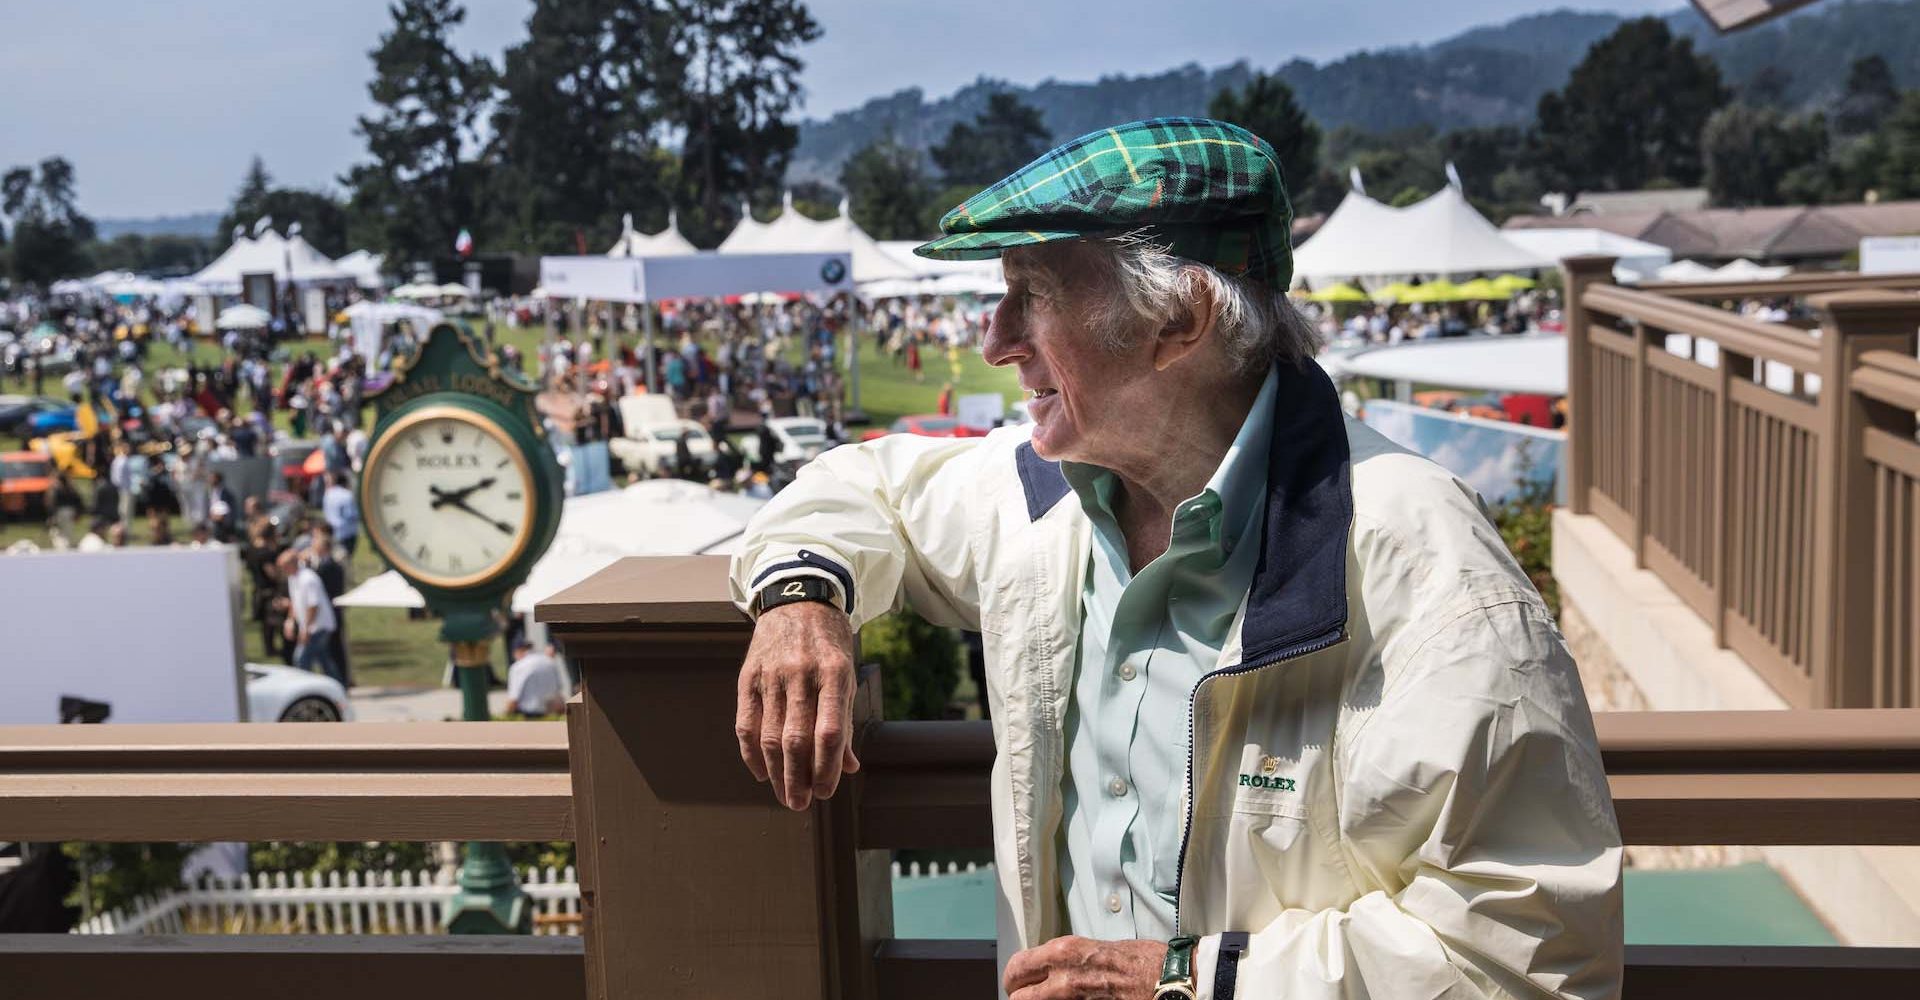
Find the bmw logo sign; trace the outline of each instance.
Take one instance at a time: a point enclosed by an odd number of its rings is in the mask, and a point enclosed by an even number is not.
[[[842,282],[846,277],[846,266],[839,258],[830,258],[823,264],[820,272],[821,278],[827,285],[836,285]]]

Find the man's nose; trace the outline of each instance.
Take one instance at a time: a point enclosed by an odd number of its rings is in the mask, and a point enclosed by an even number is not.
[[[1017,363],[1027,357],[1024,339],[1018,329],[1018,321],[1011,316],[1004,300],[988,317],[982,345],[983,358],[992,366],[1003,366]]]

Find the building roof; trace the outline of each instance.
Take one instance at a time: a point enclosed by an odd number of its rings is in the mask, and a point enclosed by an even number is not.
[[[1594,228],[1668,247],[1676,259],[1693,258],[1728,260],[1743,258],[1784,262],[1839,258],[1857,250],[1865,237],[1920,234],[1920,200],[1808,207],[1720,208],[1681,212],[1671,211],[1555,216],[1519,216],[1507,221],[1506,229]]]
[[[1587,192],[1580,194],[1568,208],[1568,214],[1587,212],[1598,214],[1630,214],[1654,211],[1689,211],[1707,208],[1710,198],[1708,191],[1703,188],[1678,188],[1674,189],[1649,189],[1613,192]]]
[[[1751,27],[1817,1],[1815,0],[1692,0],[1694,6],[1715,28],[1724,33]]]

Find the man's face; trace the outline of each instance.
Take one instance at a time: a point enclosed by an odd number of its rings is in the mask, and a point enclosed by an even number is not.
[[[1134,336],[1132,345],[1118,352],[1108,349],[1095,325],[1109,295],[1091,250],[1068,244],[1009,251],[1003,261],[1009,291],[993,314],[983,346],[984,359],[992,365],[1017,367],[1021,386],[1033,396],[1029,409],[1035,425],[1032,440],[1037,453],[1050,460],[1066,460],[1112,468],[1148,447],[1148,437],[1168,400],[1155,400],[1147,385],[1153,373],[1151,335]]]

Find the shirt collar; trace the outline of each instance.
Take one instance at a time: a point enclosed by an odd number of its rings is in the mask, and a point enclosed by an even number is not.
[[[1257,532],[1254,515],[1262,509],[1266,489],[1270,446],[1278,387],[1277,370],[1271,369],[1222,461],[1200,493],[1182,502],[1174,511],[1175,533],[1191,518],[1209,525],[1214,542],[1227,554],[1237,547],[1250,526]],[[1062,461],[1060,470],[1089,516],[1098,513],[1111,516],[1117,479],[1111,471],[1098,466]]]

